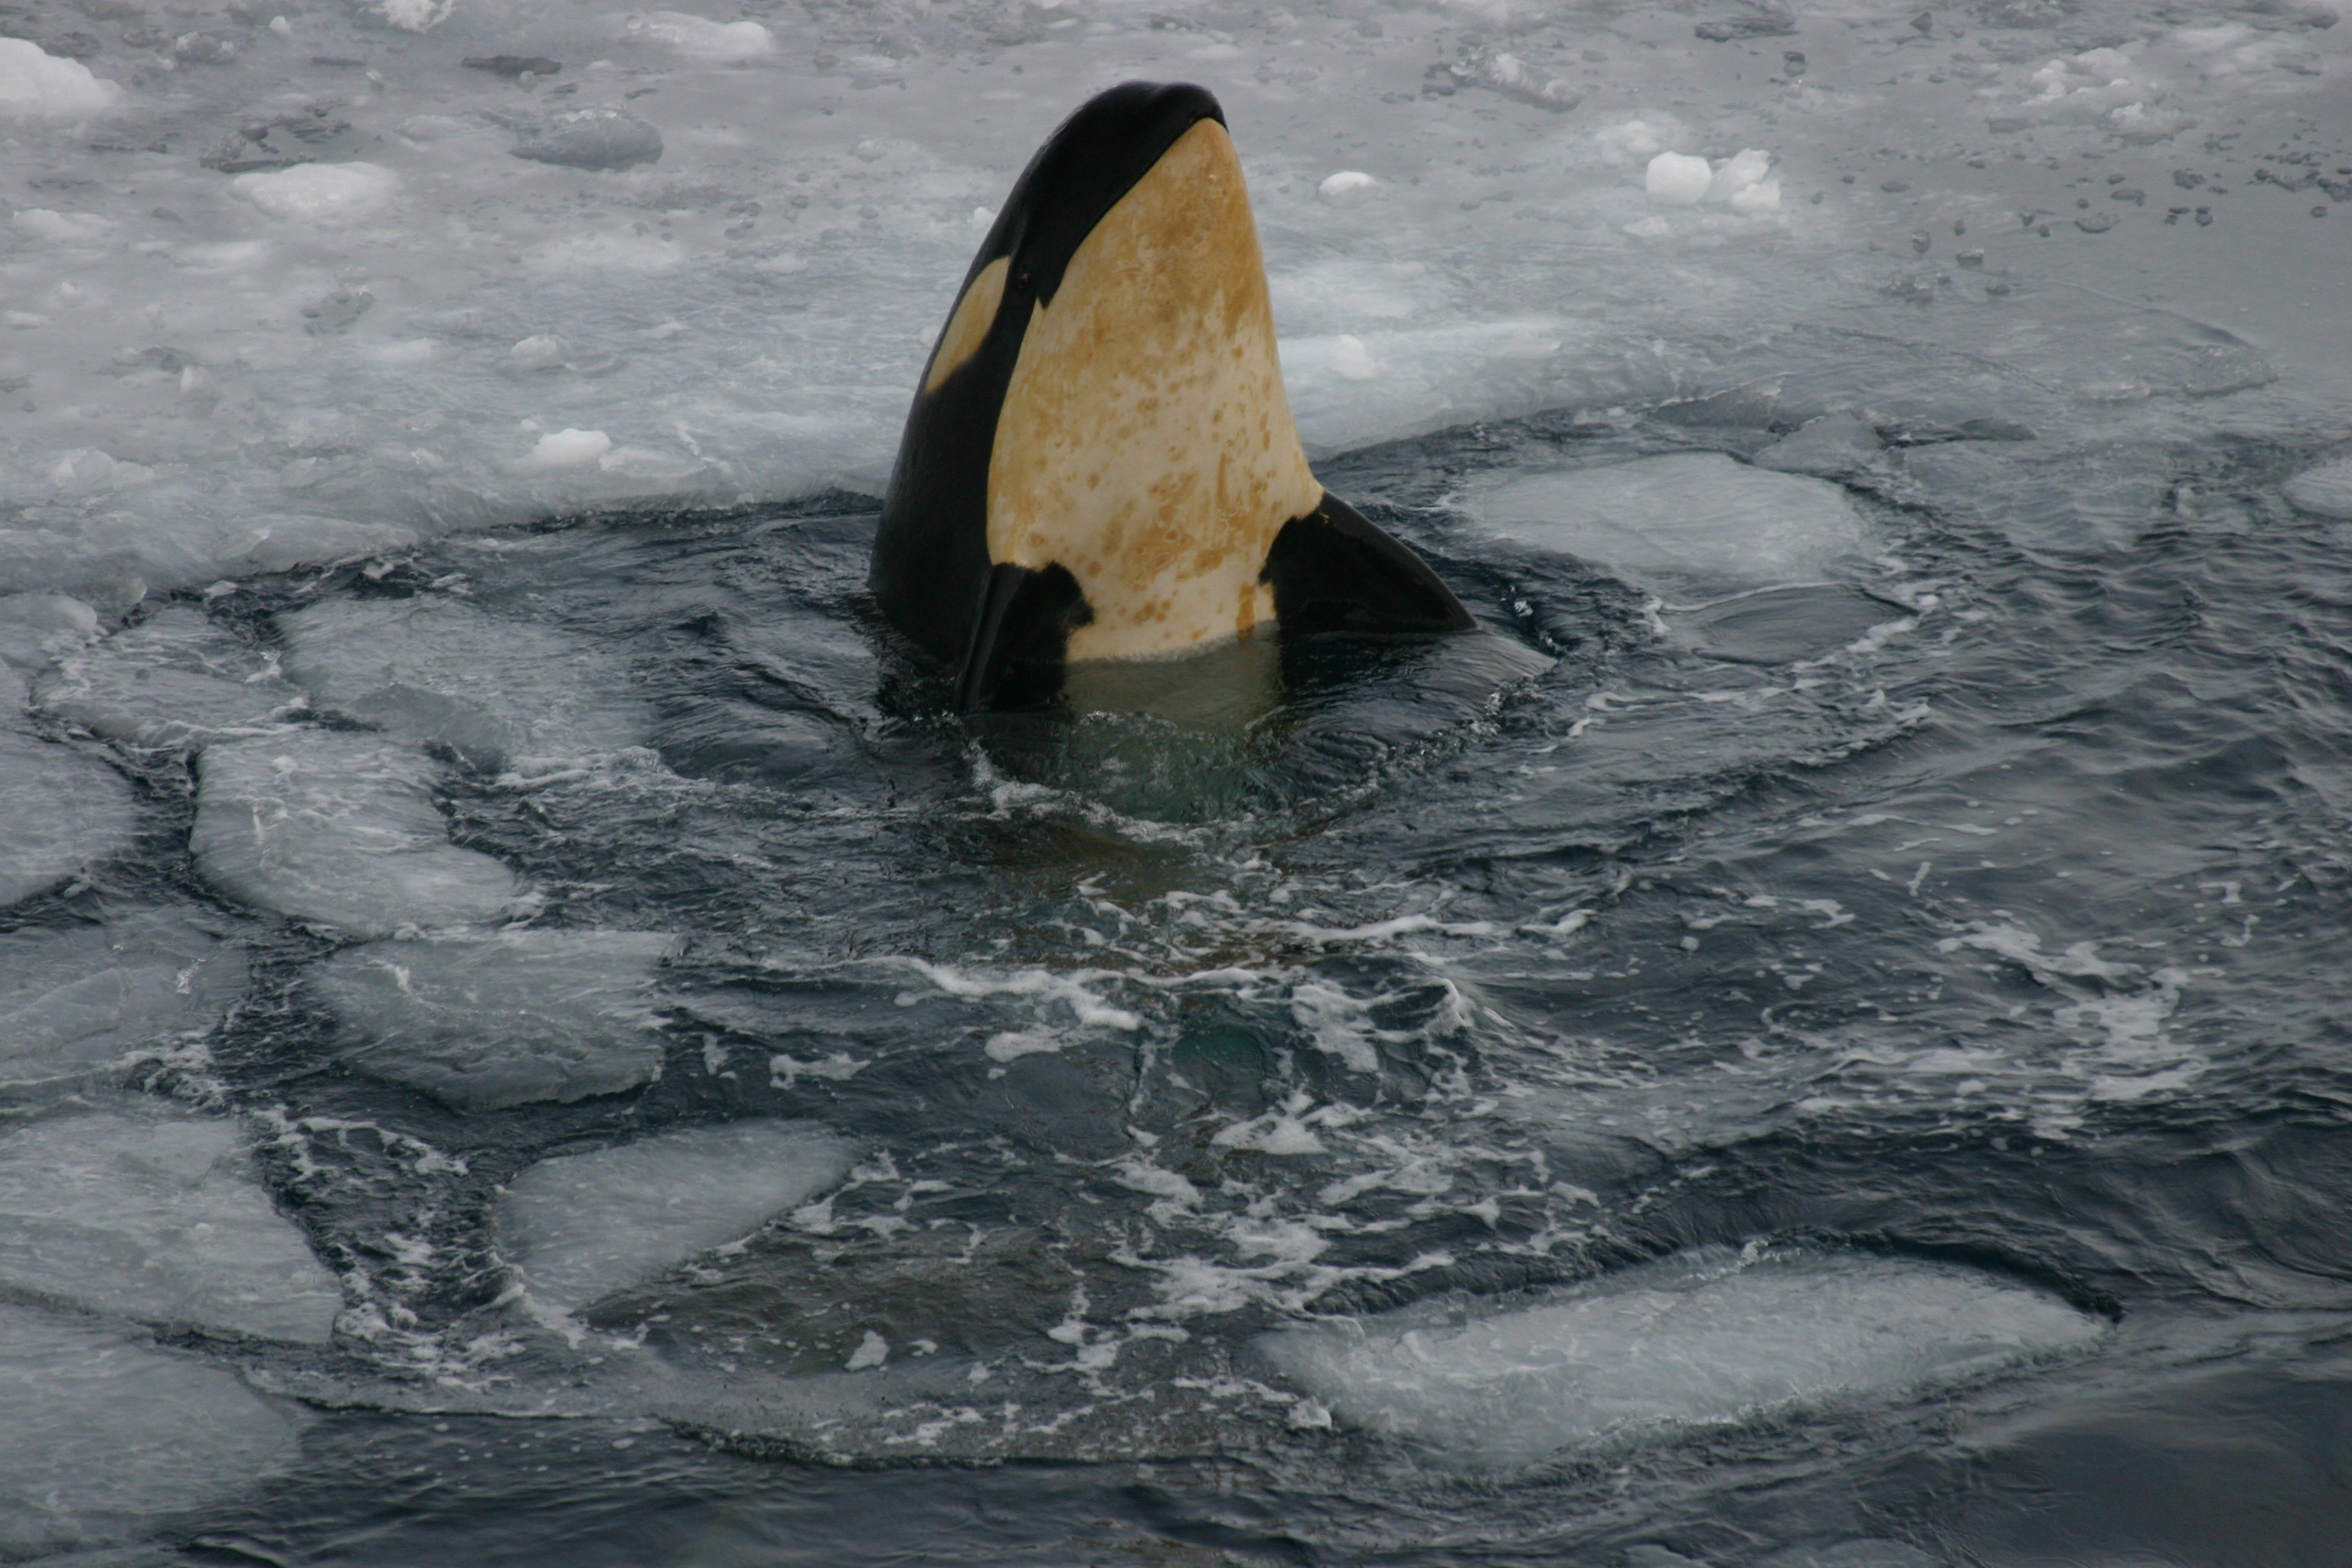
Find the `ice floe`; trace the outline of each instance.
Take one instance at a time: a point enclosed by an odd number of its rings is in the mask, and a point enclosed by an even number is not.
[[[39,1556],[131,1533],[154,1516],[189,1509],[242,1489],[294,1456],[298,1430],[289,1415],[231,1373],[111,1330],[24,1306],[0,1303],[0,1410],[6,1411],[7,1440],[0,1445],[0,1557]]]
[[[210,746],[199,757],[200,798],[191,844],[203,876],[230,897],[301,920],[336,926],[362,937],[495,921],[514,908],[524,889],[513,872],[494,858],[454,846],[431,793],[437,766],[416,748],[382,736],[309,729]]]
[[[1674,455],[1509,479],[1465,499],[1465,510],[1488,532],[1607,566],[1638,580],[1657,577],[1703,584],[1760,585],[1815,579],[1868,546],[1870,531],[1842,489],[1820,479],[1764,470],[1716,453]]]
[[[0,719],[0,908],[50,889],[126,847],[135,827],[136,811],[129,784],[107,764],[64,745],[48,742],[10,729]]]
[[[2352,520],[2352,458],[2343,458],[2308,468],[2288,479],[2284,490],[2288,500],[2299,510],[2318,516],[2340,520]]]
[[[537,1302],[566,1312],[751,1233],[773,1215],[806,1203],[846,1175],[854,1151],[837,1136],[806,1122],[744,1121],[660,1134],[628,1145],[542,1161],[517,1176],[498,1201],[496,1220],[499,1247]]]
[[[174,605],[74,658],[36,683],[35,698],[47,711],[108,738],[142,746],[191,748],[215,739],[267,731],[307,701],[305,693],[278,678],[272,655],[243,644],[193,605]]]
[[[279,617],[278,624],[289,645],[285,670],[322,705],[373,721],[415,742],[446,744],[476,766],[498,769],[529,758],[572,758],[608,752],[641,743],[648,724],[645,711],[630,694],[629,674],[591,642],[541,625],[505,621],[453,600],[420,598],[402,600],[335,600]]]
[[[16,1088],[79,1079],[133,1051],[208,1026],[242,986],[246,969],[241,948],[184,913],[157,910],[115,916],[106,924],[52,931],[31,926],[0,936],[0,1087]]]
[[[1281,1329],[1255,1342],[1269,1363],[1349,1425],[1405,1437],[1479,1467],[1522,1468],[1577,1444],[1732,1421],[1777,1407],[1891,1398],[1913,1388],[1984,1373],[2036,1355],[2088,1347],[2106,1331],[2104,1321],[2022,1282],[1957,1265],[1843,1250],[1703,1247],[1567,1289],[1502,1300],[1429,1302],[1377,1316]]]
[[[33,1122],[0,1138],[0,1286],[125,1318],[303,1344],[329,1340],[341,1300],[337,1281],[312,1256],[299,1230],[278,1213],[256,1178],[235,1121],[159,1110],[143,1114],[100,1112]]]
[[[347,1058],[365,1072],[420,1089],[460,1110],[482,1111],[543,1100],[569,1101],[636,1087],[657,1075],[663,1057],[647,1003],[654,966],[676,946],[676,939],[659,932],[514,931],[482,937],[373,942],[344,951],[310,974],[309,982],[341,1020],[345,1037],[358,1042]]]

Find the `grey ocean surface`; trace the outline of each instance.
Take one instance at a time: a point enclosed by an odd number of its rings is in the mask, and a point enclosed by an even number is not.
[[[2352,31],[2318,2],[1886,5],[817,4],[642,14],[397,0],[351,9],[47,7],[0,37],[0,1560],[79,1564],[1581,1563],[1596,1568],[2334,1568],[2352,1548],[2352,1049],[2345,1005],[2352,739]],[[1061,710],[961,720],[874,613],[863,578],[897,423],[961,267],[1027,152],[1085,92],[1135,76],[1202,80],[1226,102],[1263,226],[1291,397],[1327,486],[1427,556],[1480,623],[1446,640],[1230,645],[1182,661],[1079,669]]]

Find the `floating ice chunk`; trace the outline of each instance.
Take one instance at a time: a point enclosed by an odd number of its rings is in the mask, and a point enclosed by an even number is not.
[[[510,465],[515,473],[551,473],[593,465],[612,449],[612,440],[604,431],[568,428],[542,435],[530,452]]]
[[[1872,425],[1849,413],[1822,415],[1811,420],[1795,432],[1755,454],[1751,460],[1756,466],[1782,472],[1805,474],[1825,479],[1839,479],[1865,468],[1884,446]]]
[[[388,25],[404,31],[421,34],[447,19],[454,12],[455,0],[373,0],[366,7]]]
[[[2314,515],[2340,520],[2352,520],[2352,458],[2343,458],[2309,468],[2287,480],[2284,489],[2287,500],[2299,510]]]
[[[597,171],[614,171],[659,161],[665,147],[657,128],[625,110],[611,106],[592,106],[555,113],[541,121],[507,121],[518,137],[512,155],[551,164]]]
[[[570,343],[561,336],[552,334],[535,334],[517,342],[509,351],[509,363],[517,370],[536,371],[554,368],[562,364],[571,354]],[[566,432],[574,436],[580,432]]]
[[[339,163],[305,163],[280,170],[241,174],[231,182],[232,192],[268,215],[285,220],[323,226],[341,224],[370,216],[386,205],[397,192],[401,181],[391,170],[369,163],[356,162]]]
[[[80,648],[97,635],[97,612],[86,603],[68,595],[51,593],[25,593],[0,596],[0,660],[23,669],[36,669]]]
[[[35,686],[36,700],[45,710],[109,738],[143,746],[192,747],[211,740],[273,728],[307,700],[304,693],[278,678],[268,657],[243,645],[193,605],[171,605],[79,657],[69,657]]]
[[[119,102],[123,91],[116,82],[98,78],[79,61],[50,56],[37,44],[23,38],[0,38],[0,119],[68,121],[103,112]]]
[[[686,13],[665,11],[630,17],[624,26],[628,37],[666,47],[691,59],[707,64],[740,63],[766,58],[774,52],[773,38],[768,28],[756,21],[743,20],[722,24]]]
[[[383,725],[396,734],[450,746],[476,766],[497,769],[528,757],[580,758],[640,744],[648,726],[646,713],[627,693],[632,683],[628,671],[593,642],[530,623],[503,621],[454,601],[417,598],[405,600],[333,600],[278,618],[278,626],[290,646],[285,671],[320,703]]]
[[[106,492],[143,483],[153,478],[152,469],[142,464],[119,460],[97,448],[82,447],[68,449],[49,463],[46,475],[52,491],[58,495],[88,495]]]
[[[69,246],[103,244],[114,226],[101,216],[87,213],[60,213],[51,209],[35,207],[17,210],[10,218],[10,228],[22,237],[42,243]]]
[[[845,1176],[854,1152],[846,1142],[812,1124],[756,1121],[665,1133],[622,1147],[542,1161],[521,1173],[499,1197],[495,1213],[499,1245],[538,1301],[567,1312],[703,1252],[749,1235],[773,1215],[805,1203]]]
[[[1330,363],[1333,373],[1342,378],[1350,381],[1364,381],[1378,375],[1381,369],[1360,339],[1350,334],[1343,334],[1339,337]]]
[[[280,573],[304,566],[330,565],[415,548],[420,540],[413,530],[397,525],[300,514],[267,514],[231,527],[219,537],[217,561],[225,575],[241,572]]]
[[[1780,182],[1776,179],[1766,179],[1736,192],[1727,199],[1734,213],[1745,216],[1760,216],[1779,212],[1782,206]]]
[[[135,825],[135,810],[129,786],[111,768],[68,747],[0,728],[0,908],[56,887],[85,868],[126,847]]]
[[[301,920],[334,925],[361,936],[388,936],[406,928],[428,929],[493,921],[509,911],[522,891],[515,874],[493,858],[453,846],[432,795],[436,765],[414,747],[379,736],[299,729],[283,734],[212,745],[199,757],[200,802],[190,842],[202,875],[228,896]]]
[[[1645,190],[1650,200],[1664,206],[1695,206],[1706,196],[1715,174],[1705,157],[1669,153],[1658,153],[1646,165]]]
[[[1471,513],[1495,533],[1608,565],[1634,576],[1664,573],[1691,580],[1762,584],[1811,579],[1868,544],[1868,531],[1840,489],[1821,480],[1759,469],[1717,453],[1660,457],[1576,471],[1538,474],[1507,481],[1469,500]]]
[[[2028,1357],[2090,1345],[2105,1329],[2101,1321],[2020,1281],[1958,1266],[1853,1252],[1703,1247],[1576,1287],[1500,1301],[1427,1303],[1358,1321],[1292,1327],[1261,1337],[1257,1348],[1279,1370],[1350,1425],[1411,1438],[1483,1468],[1521,1468],[1576,1444],[1664,1427],[1727,1422],[1775,1406],[1891,1398],[1917,1386],[1982,1373]]]
[[[187,1510],[242,1489],[292,1458],[296,1429],[286,1415],[227,1371],[115,1331],[23,1306],[0,1304],[0,1409],[7,1412],[7,1436],[0,1455],[0,1556],[39,1556],[137,1532],[152,1517]]]
[[[1671,117],[1660,117],[1655,120],[1636,118],[1607,125],[1592,133],[1604,159],[1621,169],[1652,158],[1685,134],[1685,128]]]
[[[363,1071],[418,1089],[459,1110],[476,1112],[544,1100],[570,1101],[632,1088],[656,1078],[663,1057],[647,1005],[654,966],[677,945],[674,937],[656,932],[518,931],[481,938],[370,943],[343,952],[311,973],[309,981],[342,1022],[347,1037],[361,1042],[349,1058]]]
[[[23,1087],[79,1079],[136,1049],[208,1025],[245,984],[242,951],[180,913],[155,910],[121,917],[105,925],[58,931],[28,927],[0,936],[0,1086]]]
[[[160,1111],[139,1115],[100,1113],[36,1122],[0,1138],[0,1284],[122,1317],[305,1343],[325,1343],[341,1302],[339,1286],[255,1179],[234,1121]]]
[[[1370,174],[1356,171],[1340,171],[1325,177],[1316,188],[1318,198],[1332,205],[1352,205],[1369,196],[1379,187],[1380,182]]]
[[[1714,171],[1704,199],[1711,203],[1730,204],[1734,197],[1760,184],[1769,174],[1771,159],[1766,151],[1751,148],[1741,151]]]

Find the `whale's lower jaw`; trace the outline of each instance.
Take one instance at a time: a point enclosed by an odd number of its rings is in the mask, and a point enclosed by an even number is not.
[[[1139,658],[1181,657],[1255,631],[1275,629],[1290,637],[1325,633],[1421,634],[1467,629],[1474,622],[1423,560],[1327,492],[1313,511],[1289,520],[1277,533],[1258,575],[1257,586],[1273,611],[1237,626],[1202,626],[1192,637],[1107,657]],[[958,669],[956,704],[961,711],[1038,706],[1060,695],[1068,666],[1106,658],[1090,650],[1084,635],[1097,620],[1076,577],[1057,563],[1036,568],[1000,563],[987,575],[971,641]]]

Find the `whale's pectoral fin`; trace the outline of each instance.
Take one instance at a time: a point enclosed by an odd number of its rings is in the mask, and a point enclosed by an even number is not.
[[[1093,620],[1093,614],[1074,575],[1057,563],[1035,570],[1007,563],[995,565],[989,573],[958,682],[957,705],[961,711],[1034,706],[1049,700],[1062,689],[1069,632]]]
[[[1289,521],[1276,536],[1259,579],[1273,587],[1276,619],[1287,636],[1324,632],[1405,633],[1460,630],[1475,624],[1453,594],[1419,556],[1326,491],[1315,511]]]

